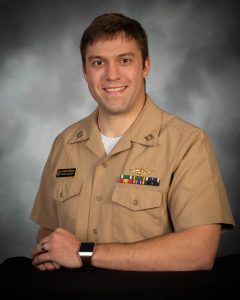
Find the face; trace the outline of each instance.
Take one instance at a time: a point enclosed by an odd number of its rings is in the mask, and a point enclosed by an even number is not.
[[[145,99],[144,78],[146,78],[149,72],[150,62],[148,57],[143,65],[141,52],[135,40],[126,40],[122,35],[113,40],[101,41],[95,43],[87,48],[85,62],[86,60],[85,68],[83,68],[84,76],[89,88],[91,94],[98,104],[99,108],[99,114],[108,115],[139,113],[144,104]]]

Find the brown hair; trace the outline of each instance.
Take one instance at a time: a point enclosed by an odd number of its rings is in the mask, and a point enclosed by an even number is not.
[[[80,48],[82,59],[83,66],[85,67],[85,58],[87,47],[96,43],[94,42],[114,39],[120,35],[124,33],[124,37],[128,40],[134,39],[137,43],[141,51],[143,63],[143,68],[146,59],[149,55],[148,46],[148,42],[146,33],[139,22],[121,14],[115,13],[108,13],[99,16],[94,19],[86,29],[83,34],[80,44]]]

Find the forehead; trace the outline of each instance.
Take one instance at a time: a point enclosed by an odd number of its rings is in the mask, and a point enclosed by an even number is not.
[[[86,58],[87,58],[91,56],[101,56],[105,57],[112,56],[117,56],[122,54],[123,53],[134,53],[137,57],[137,55],[141,55],[141,52],[137,43],[134,39],[127,39],[126,37],[122,36],[118,36],[114,38],[113,39],[101,40],[95,42],[91,45],[88,46],[86,50]]]

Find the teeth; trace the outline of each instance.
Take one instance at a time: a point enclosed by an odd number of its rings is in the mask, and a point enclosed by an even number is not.
[[[106,91],[111,92],[116,92],[121,91],[125,89],[125,87],[118,87],[114,88],[106,88]]]

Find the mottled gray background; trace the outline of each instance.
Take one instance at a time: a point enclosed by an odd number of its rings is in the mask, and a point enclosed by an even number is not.
[[[240,10],[239,1],[164,1],[154,0],[142,1],[112,0],[100,1],[96,0],[74,1],[24,1],[5,0],[0,2],[0,211],[0,260],[13,256],[30,256],[38,226],[29,220],[29,215],[39,183],[42,170],[55,136],[67,126],[90,113],[95,106],[95,102],[90,97],[81,72],[81,61],[78,47],[80,38],[84,29],[95,16],[107,12],[120,12],[139,20],[148,33],[152,66],[151,73],[147,81],[147,90],[161,107],[205,129],[211,137],[222,172],[236,223],[240,224],[239,176],[240,124],[239,112],[240,106]],[[239,228],[223,235],[218,255],[226,255],[240,252],[240,231]]]

